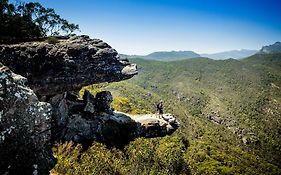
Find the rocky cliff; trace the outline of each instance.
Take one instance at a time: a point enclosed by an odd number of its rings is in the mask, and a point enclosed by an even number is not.
[[[50,149],[51,142],[51,126],[52,108],[50,104],[45,102],[40,102],[37,97],[31,89],[25,85],[27,79],[19,75],[12,73],[7,67],[0,64],[0,143],[0,174],[8,173],[9,174],[23,174],[42,173],[46,172],[53,166],[55,162]]]
[[[121,148],[132,140],[137,137],[156,137],[171,134],[178,128],[179,124],[173,115],[169,114],[165,114],[161,116],[153,115],[144,115],[134,116],[113,110],[111,107],[111,103],[113,98],[109,91],[104,91],[97,93],[95,97],[86,90],[82,99],[80,99],[73,94],[67,93],[53,97],[50,101],[53,107],[54,113],[54,120],[56,125],[53,129],[53,140],[60,141],[73,141],[77,143],[80,143],[85,146],[89,145],[94,141],[98,141],[104,143],[108,146],[113,146]]]
[[[46,174],[55,163],[51,150],[51,145],[57,142],[72,141],[87,146],[94,141],[98,141],[110,146],[121,147],[137,137],[157,137],[173,133],[180,125],[173,115],[167,114],[162,116],[152,115],[131,116],[127,114],[115,111],[111,108],[112,96],[110,92],[106,91],[98,93],[94,96],[86,91],[81,100],[72,92],[79,90],[82,86],[94,83],[121,81],[132,77],[137,74],[136,65],[130,63],[126,60],[119,59],[117,52],[101,40],[93,40],[86,36],[79,36],[60,40],[55,44],[50,44],[43,42],[32,42],[10,45],[0,45],[0,67],[0,134],[0,174]],[[40,101],[37,96],[44,101]]]
[[[28,85],[34,90],[37,95],[53,95],[67,91],[79,90],[83,86],[96,83],[107,82],[114,82],[128,79],[137,74],[136,64],[131,64],[126,60],[121,60],[118,55],[117,51],[101,40],[97,39],[91,39],[87,36],[78,36],[60,40],[55,44],[49,44],[46,42],[30,42],[8,45],[0,45],[0,62],[11,69],[15,73],[22,75],[28,79]]]

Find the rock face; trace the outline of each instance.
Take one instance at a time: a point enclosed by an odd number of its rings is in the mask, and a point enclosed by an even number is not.
[[[112,96],[109,91],[98,92],[95,96],[86,91],[82,100],[69,91],[79,90],[82,86],[94,83],[118,81],[130,78],[137,74],[136,65],[130,63],[126,60],[119,60],[117,52],[108,45],[100,40],[93,40],[86,36],[81,36],[61,40],[56,45],[48,44],[43,42],[25,43],[10,45],[0,45],[0,174],[47,174],[54,165],[55,161],[51,151],[52,144],[63,141],[73,141],[87,147],[94,141],[98,141],[110,146],[121,147],[138,137],[157,137],[172,134],[179,126],[178,122],[170,113],[162,116],[152,115],[133,116],[115,111],[111,108]],[[46,101],[41,103],[38,99],[37,95]]]
[[[36,173],[43,174],[49,170],[55,163],[50,147],[51,135],[51,119],[52,109],[50,104],[43,102],[39,102],[37,97],[31,89],[25,85],[27,80],[23,77],[13,73],[6,67],[0,63],[0,174],[7,172],[11,174],[29,174]]]
[[[125,145],[130,141],[137,137],[157,137],[171,134],[179,127],[179,122],[170,114],[164,114],[163,116],[151,115],[137,115],[133,116],[123,113],[115,111],[111,108],[110,104],[112,101],[112,94],[108,91],[104,91],[97,93],[95,97],[86,90],[82,101],[67,93],[52,98],[51,102],[54,107],[56,130],[53,131],[54,140],[65,141],[74,141],[84,145],[91,144],[93,140],[102,142],[109,146],[123,147]]]
[[[141,125],[141,126],[139,129],[138,136],[147,137],[156,137],[168,135],[172,134],[179,126],[179,123],[176,119],[172,114],[165,114],[161,115],[155,114],[147,114],[145,115],[130,115],[130,116],[133,120]]]
[[[120,59],[117,52],[106,43],[98,39],[91,39],[87,36],[79,36],[66,39],[61,39],[59,43],[53,44],[49,44],[45,42],[31,42],[9,45],[0,45],[0,62],[10,68],[15,73],[22,75],[28,79],[28,85],[34,90],[37,95],[53,95],[69,91],[79,90],[83,86],[96,83],[121,81],[133,77],[137,72],[136,65]]]

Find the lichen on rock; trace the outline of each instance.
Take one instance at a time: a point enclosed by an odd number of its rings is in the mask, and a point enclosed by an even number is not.
[[[103,142],[108,146],[123,147],[128,143],[138,137],[157,137],[171,134],[178,128],[179,124],[175,117],[169,114],[161,116],[152,115],[134,116],[116,111],[110,106],[113,98],[109,91],[103,91],[93,95],[86,91],[81,100],[73,92],[77,91],[83,86],[95,83],[121,81],[132,77],[137,74],[136,65],[130,63],[124,59],[120,59],[117,52],[106,43],[97,39],[91,39],[87,36],[78,36],[59,40],[61,42],[54,44],[50,44],[43,42],[31,42],[9,45],[0,45],[0,174],[30,174],[34,173],[41,174],[47,174],[54,165],[55,161],[51,151],[52,144],[65,141],[73,141],[84,146],[91,145],[93,141]]]
[[[114,82],[128,79],[137,74],[136,65],[130,63],[126,60],[122,60],[119,56],[116,50],[101,40],[97,39],[91,39],[87,36],[77,36],[59,40],[60,42],[56,44],[51,44],[44,42],[30,42],[8,45],[0,45],[0,62],[9,67],[12,71],[25,77],[28,79],[28,85],[34,90],[37,95],[54,95],[68,91],[74,91],[79,89],[86,85],[105,82]]]
[[[98,92],[95,97],[87,91],[85,91],[83,101],[77,98],[73,100],[73,95],[68,98],[68,92],[51,100],[55,115],[56,131],[53,131],[54,140],[61,141],[73,141],[85,145],[94,141],[102,142],[109,146],[123,147],[131,141],[138,137],[157,137],[171,134],[179,127],[179,123],[173,115],[169,114],[164,114],[160,116],[155,114],[145,115],[131,115],[116,111],[111,108],[112,96],[109,91]],[[91,104],[91,110],[89,110],[89,104]]]
[[[43,102],[39,102],[38,98],[30,88],[25,85],[27,79],[21,76],[13,73],[5,66],[0,63],[0,106],[1,115],[0,126],[0,174],[7,172],[11,174],[31,174],[33,170],[30,168],[34,164],[38,165],[38,172],[43,174],[53,166],[55,162],[50,149],[51,127],[51,119],[52,109],[50,104]]]

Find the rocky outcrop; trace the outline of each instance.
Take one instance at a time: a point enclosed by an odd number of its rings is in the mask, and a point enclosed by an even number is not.
[[[55,162],[51,152],[51,145],[56,142],[69,141],[73,141],[87,147],[94,141],[105,143],[108,146],[123,147],[128,143],[138,137],[157,137],[171,134],[179,127],[179,122],[170,114],[164,114],[160,116],[155,114],[143,115],[130,115],[115,111],[111,108],[112,96],[109,91],[104,91],[97,93],[95,97],[86,90],[84,94],[83,99],[79,99],[77,96],[67,92],[52,97],[49,101],[51,103],[40,102],[35,94],[26,84],[27,79],[19,75],[13,73],[5,66],[1,64],[0,85],[1,100],[0,117],[0,173],[20,174],[47,174]]]
[[[215,123],[219,124],[223,124],[227,121],[225,119],[221,118],[219,112],[216,112],[212,111],[211,113],[207,115],[207,118]]]
[[[51,121],[52,109],[50,104],[43,102],[39,102],[38,98],[30,88],[25,85],[27,79],[21,76],[13,73],[5,66],[0,63],[0,174],[3,174],[7,172],[10,174],[43,174],[49,170],[55,163],[50,147],[51,142]]]
[[[205,114],[205,115],[207,118],[208,119],[214,123],[219,124],[224,126],[232,132],[232,133],[237,135],[241,140],[244,144],[249,145],[249,144],[256,145],[260,144],[260,141],[256,134],[249,130],[250,129],[245,129],[237,126],[237,122],[226,119],[221,116],[220,117],[219,111],[213,111],[209,114]]]
[[[108,44],[98,39],[91,39],[87,36],[77,36],[72,38],[61,39],[55,44],[49,44],[46,42],[30,42],[8,45],[0,45],[0,62],[7,66],[15,73],[22,75],[28,79],[28,85],[34,90],[37,95],[44,96],[54,95],[68,91],[75,91],[86,85],[104,82],[114,82],[124,80],[132,77],[137,73],[136,64],[131,64],[126,60],[121,60],[118,55],[115,49],[111,48]]]
[[[95,97],[86,90],[83,99],[73,98],[73,94],[66,93],[63,95],[59,95],[51,99],[51,103],[54,108],[56,128],[53,131],[54,140],[65,141],[74,141],[86,145],[90,144],[94,141],[102,142],[109,146],[123,147],[125,145],[130,141],[138,137],[157,137],[171,134],[179,127],[179,122],[170,114],[166,114],[159,116],[155,114],[147,115],[131,115],[115,111],[111,108],[112,96],[109,91],[104,91],[97,93]]]
[[[122,147],[130,141],[138,137],[157,137],[171,134],[178,128],[179,124],[175,117],[170,114],[165,114],[161,116],[153,115],[131,116],[127,114],[115,111],[111,108],[112,96],[110,92],[106,91],[98,93],[94,96],[86,91],[82,99],[69,92],[79,90],[82,86],[94,83],[119,81],[130,78],[137,74],[136,65],[130,63],[126,60],[119,59],[117,52],[101,40],[91,39],[85,36],[62,39],[56,45],[43,42],[24,43],[9,45],[0,45],[0,62],[5,63],[0,65],[0,161],[0,174],[47,174],[55,162],[51,152],[52,144],[63,141],[73,141],[88,147],[94,140],[104,143],[108,146]],[[40,102],[37,96],[44,101]]]
[[[147,137],[156,137],[168,135],[172,134],[179,126],[179,122],[176,119],[172,114],[161,114],[163,115],[155,114],[147,114],[145,115],[130,115],[130,116],[135,122],[139,123],[141,127],[139,129],[138,136]]]

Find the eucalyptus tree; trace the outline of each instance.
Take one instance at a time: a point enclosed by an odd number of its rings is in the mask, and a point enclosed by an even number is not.
[[[61,17],[60,15],[56,14],[55,10],[51,8],[47,8],[43,7],[40,3],[36,2],[32,2],[16,4],[14,3],[9,3],[9,0],[0,0],[0,41],[5,42],[5,41],[38,39],[50,35],[68,35],[73,33],[74,31],[79,29],[79,26],[77,24],[71,23]]]

